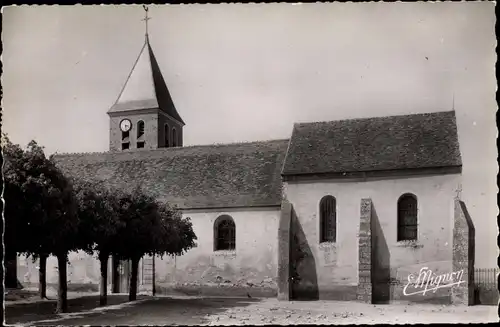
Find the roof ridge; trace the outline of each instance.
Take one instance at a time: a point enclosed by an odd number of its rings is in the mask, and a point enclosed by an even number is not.
[[[296,126],[300,126],[314,124],[319,124],[337,122],[348,122],[368,120],[378,119],[385,118],[408,117],[439,114],[448,113],[455,113],[455,110],[446,110],[442,111],[428,112],[420,113],[400,114],[380,116],[363,117],[353,118],[348,118],[332,120],[315,121],[309,122],[300,122],[294,123],[294,127]]]
[[[255,144],[262,143],[273,143],[289,141],[289,138],[283,139],[260,140],[258,141],[247,141],[228,143],[219,143],[207,144],[193,145],[178,147],[159,148],[155,149],[130,151],[124,152],[114,152],[110,151],[92,152],[72,152],[54,153],[53,155],[58,157],[69,156],[82,156],[91,155],[114,154],[122,154],[139,153],[175,151],[179,151],[187,149],[203,148],[210,147],[227,147],[234,146]]]

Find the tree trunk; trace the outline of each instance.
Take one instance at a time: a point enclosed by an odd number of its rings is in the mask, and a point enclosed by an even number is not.
[[[67,313],[67,253],[64,254],[61,254],[57,256],[58,263],[59,279],[58,291],[57,306],[56,313]]]
[[[100,264],[100,272],[101,276],[100,281],[100,305],[104,307],[107,303],[107,285],[108,261],[109,255],[107,254],[103,254],[99,256]]]
[[[132,271],[131,275],[130,286],[129,301],[135,301],[137,297],[137,293],[138,275],[138,271],[139,259],[135,258],[134,257],[131,261],[132,265]]]
[[[17,253],[11,251],[6,247],[4,247],[5,251],[5,287],[8,288],[12,288],[14,289],[19,288],[17,277]]]
[[[42,254],[39,257],[39,294],[41,299],[46,299],[46,268],[48,255]]]
[[[152,295],[155,296],[156,294],[156,290],[155,269],[155,257],[153,254],[152,259]]]

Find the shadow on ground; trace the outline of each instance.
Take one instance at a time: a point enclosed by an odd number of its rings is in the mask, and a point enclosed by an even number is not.
[[[10,305],[5,308],[5,319],[7,324],[16,324],[48,319],[55,319],[61,316],[54,313],[55,311],[57,302],[54,300],[50,300],[50,301],[14,304]],[[95,308],[99,307],[99,295],[94,295],[70,299],[68,299],[68,313],[76,313],[94,309]],[[107,306],[120,304],[128,302],[128,295],[108,295],[108,304]],[[147,296],[138,295],[138,299],[142,299],[147,298]]]
[[[205,324],[209,322],[208,317],[225,311],[230,308],[241,307],[247,306],[261,300],[253,298],[180,298],[158,297],[146,301],[137,303],[131,306],[105,311],[87,313],[82,316],[69,318],[55,322],[48,322],[34,323],[38,325],[123,325],[194,325]],[[55,315],[33,319],[34,317],[30,314],[30,318],[21,318],[26,322],[35,320],[50,319],[55,318]],[[21,322],[12,318],[14,314],[9,312],[9,307],[7,311],[6,319],[7,323]],[[76,302],[71,305],[71,311],[76,312],[81,311],[82,305],[78,306]],[[90,302],[98,304],[98,297],[92,300],[87,299],[83,302]],[[25,308],[25,313],[29,313],[31,309]],[[20,309],[17,316],[21,319]]]
[[[14,301],[25,300],[34,297],[36,297],[38,293],[37,291],[32,291],[20,289],[8,289],[5,294],[5,301]]]

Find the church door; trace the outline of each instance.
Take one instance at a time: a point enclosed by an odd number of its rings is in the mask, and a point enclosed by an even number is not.
[[[113,260],[112,269],[112,288],[113,286],[112,293],[129,293],[129,286],[131,270],[131,266],[129,260],[118,260],[113,257],[112,262]]]

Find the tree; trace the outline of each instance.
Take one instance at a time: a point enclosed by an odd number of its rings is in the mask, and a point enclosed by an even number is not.
[[[65,312],[67,308],[67,258],[69,252],[77,249],[78,239],[78,218],[76,214],[76,206],[71,183],[57,167],[52,159],[46,157],[42,147],[34,141],[30,142],[25,151],[18,145],[13,145],[5,135],[2,140],[6,163],[4,171],[6,182],[5,198],[6,202],[6,229],[12,227],[12,232],[7,230],[10,246],[18,252],[25,253],[29,256],[40,259],[40,297],[45,297],[46,280],[45,276],[46,268],[46,260],[49,255],[55,255],[58,261],[59,279],[57,312]]]
[[[6,262],[6,270],[5,283],[8,288],[15,288],[17,285],[17,277],[16,270],[11,261],[17,257],[17,252],[23,252],[21,249],[25,243],[19,241],[22,239],[18,237],[22,231],[27,229],[22,225],[25,223],[23,211],[24,205],[21,184],[13,166],[13,162],[19,161],[23,154],[23,150],[18,146],[12,144],[6,135],[2,134],[2,148],[5,157],[10,157],[10,160],[6,160],[3,171],[4,185],[4,192],[3,197],[6,203],[4,214],[4,221],[5,227],[4,239]]]
[[[118,216],[118,197],[111,191],[97,184],[88,182],[79,181],[75,183],[75,194],[78,204],[79,230],[80,248],[91,255],[96,253],[100,262],[100,305],[107,305],[107,277],[108,259],[110,255],[114,253],[116,248],[115,241],[118,229],[121,223]]]
[[[121,259],[127,259],[131,261],[132,267],[132,271],[130,283],[129,300],[132,301],[136,300],[137,290],[138,264],[141,258],[145,255],[181,254],[194,246],[194,240],[196,240],[196,236],[193,232],[191,222],[187,219],[182,219],[180,212],[166,204],[161,204],[152,197],[145,194],[138,187],[130,194],[121,193],[118,200],[119,218],[122,222],[117,231],[116,243],[117,247],[116,255]]]

